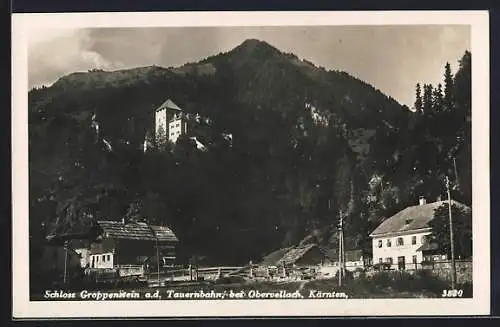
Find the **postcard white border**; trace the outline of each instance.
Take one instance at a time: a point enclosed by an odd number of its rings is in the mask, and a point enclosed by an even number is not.
[[[196,317],[231,316],[407,316],[430,315],[484,315],[490,313],[490,266],[489,121],[489,24],[487,11],[397,11],[378,12],[194,12],[146,13],[73,13],[51,14],[12,14],[12,163],[13,217],[12,221],[13,318],[68,318],[91,317],[96,318],[119,317]],[[27,30],[41,27],[48,28],[119,27],[202,26],[274,26],[335,25],[399,25],[437,25],[454,24],[471,26],[472,76],[473,94],[472,98],[473,203],[473,254],[473,270],[474,290],[472,299],[403,299],[295,300],[184,301],[152,302],[148,301],[68,302],[33,302],[29,301],[28,236],[28,144],[27,101],[28,86],[27,79]]]

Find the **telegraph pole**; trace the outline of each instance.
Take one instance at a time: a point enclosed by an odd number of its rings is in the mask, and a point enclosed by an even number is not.
[[[451,201],[450,188],[450,184],[448,176],[446,176],[446,184],[448,199],[449,222],[450,232],[450,244],[452,272],[451,280],[452,284],[452,289],[455,289],[456,279],[456,267],[455,263],[454,244],[453,222],[452,215],[451,207],[452,205]]]

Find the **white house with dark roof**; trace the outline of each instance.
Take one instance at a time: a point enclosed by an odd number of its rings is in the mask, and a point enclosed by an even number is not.
[[[372,239],[373,259],[373,264],[385,262],[390,263],[393,269],[409,269],[416,268],[424,260],[424,256],[428,253],[443,255],[442,253],[436,253],[441,250],[439,244],[431,243],[429,237],[432,232],[431,228],[429,224],[435,217],[435,210],[442,205],[447,203],[447,201],[439,201],[430,203],[426,203],[425,198],[420,198],[419,205],[409,207],[397,213],[391,217],[383,221],[370,235]],[[452,200],[452,204],[470,211],[470,208],[456,201]]]

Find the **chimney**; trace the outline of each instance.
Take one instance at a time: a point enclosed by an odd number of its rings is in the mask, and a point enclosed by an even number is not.
[[[123,216],[122,218],[122,224],[125,224],[126,222],[125,218]]]
[[[426,204],[426,200],[424,196],[420,196],[419,199],[419,205],[424,205]]]

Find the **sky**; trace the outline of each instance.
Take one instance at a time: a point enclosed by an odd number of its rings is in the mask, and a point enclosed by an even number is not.
[[[200,60],[212,55],[228,51],[250,38],[265,41],[284,52],[290,52],[319,66],[329,69],[344,71],[371,84],[376,88],[411,108],[414,101],[416,83],[441,84],[445,63],[449,62],[454,73],[458,66],[458,61],[466,50],[470,50],[470,27],[466,25],[405,25],[371,26],[360,26],[222,27],[173,27],[54,29],[37,29],[28,36],[28,79],[30,88],[43,85],[50,85],[59,78],[73,72],[95,69],[114,70],[153,65],[168,67],[173,67]]]

